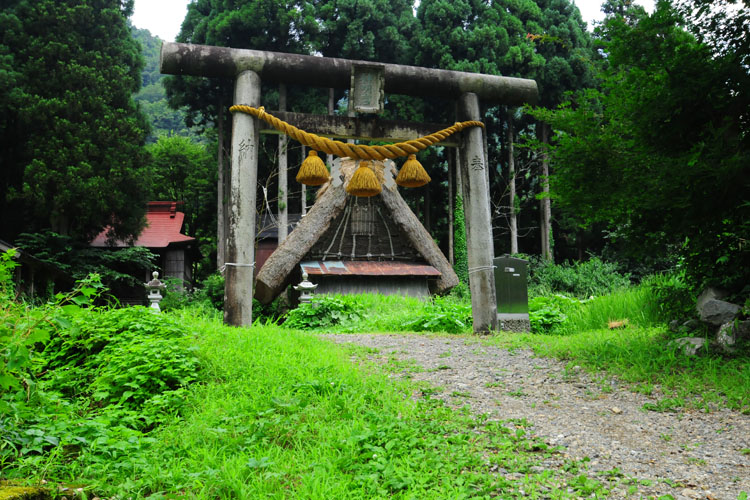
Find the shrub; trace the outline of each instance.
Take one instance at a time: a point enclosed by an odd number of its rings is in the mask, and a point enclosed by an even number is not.
[[[356,299],[350,296],[338,295],[320,295],[314,296],[311,303],[304,303],[287,313],[284,325],[289,328],[308,330],[328,327],[356,322],[361,318],[356,306]]]
[[[579,308],[583,302],[577,299],[560,294],[555,294],[548,296],[539,296],[532,298],[529,302],[529,317],[532,333],[552,333],[556,328],[564,323],[567,319],[569,314]]]
[[[34,308],[22,303],[7,302],[0,305],[0,445],[0,464],[16,460],[30,471],[38,468],[43,454],[52,449],[57,453],[66,453],[66,460],[73,461],[80,453],[114,459],[128,456],[146,431],[180,413],[185,404],[188,385],[199,379],[199,361],[187,341],[185,330],[167,315],[160,315],[145,307],[114,309],[91,306],[105,290],[95,275],[79,282],[72,292],[55,295],[56,303]]]
[[[448,297],[434,297],[429,301],[425,302],[422,308],[416,314],[414,319],[405,322],[401,325],[404,330],[456,333],[468,332],[472,324],[472,311],[470,303],[463,301],[458,301]]]
[[[593,257],[586,261],[562,264],[558,265],[532,256],[529,267],[529,291],[531,296],[544,296],[558,293],[583,298],[608,294],[616,290],[630,285],[630,275],[620,273],[616,264],[604,262],[597,257]]]
[[[672,320],[685,320],[696,316],[695,303],[696,305],[696,297],[695,292],[691,289],[683,272],[652,275],[643,280],[642,285],[650,290],[652,296],[658,307],[658,313],[661,320],[666,323]]]
[[[209,276],[201,283],[201,287],[205,296],[214,308],[218,310],[223,310],[225,289],[225,281],[224,276],[217,272]]]

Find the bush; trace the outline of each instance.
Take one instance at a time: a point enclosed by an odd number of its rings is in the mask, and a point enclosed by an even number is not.
[[[631,284],[629,275],[620,273],[616,264],[604,262],[596,256],[584,261],[557,265],[550,261],[546,261],[536,257],[531,257],[529,268],[529,292],[531,296],[545,296],[555,294],[564,294],[583,299],[593,296],[606,295]]]
[[[352,296],[346,296],[338,295],[320,295],[314,296],[311,303],[304,303],[287,313],[284,325],[289,328],[309,330],[353,323],[361,319],[356,303],[356,298]]]
[[[471,304],[467,302],[454,300],[450,297],[434,297],[429,301],[425,302],[422,308],[415,314],[415,318],[402,324],[403,330],[440,332],[453,333],[462,333],[467,332],[471,329],[472,323],[472,313]]]
[[[3,302],[0,306],[0,464],[16,461],[21,474],[43,467],[44,454],[54,449],[53,454],[64,453],[68,462],[77,460],[77,456],[100,457],[104,460],[128,460],[148,430],[180,413],[186,402],[187,386],[199,379],[199,360],[188,343],[187,332],[170,317],[143,307],[112,309],[92,306],[105,291],[96,275],[79,282],[73,292],[55,295],[56,303],[34,308],[22,303]]]
[[[548,296],[539,296],[532,298],[529,302],[529,317],[532,333],[542,334],[547,333],[553,333],[553,331],[567,320],[569,314],[579,308],[583,302],[577,299],[560,294]]]
[[[643,280],[642,285],[650,290],[652,296],[657,305],[659,317],[665,324],[675,319],[682,321],[695,317],[697,312],[695,308],[696,302],[696,295],[688,284],[684,273],[681,272],[677,273],[652,275]]]

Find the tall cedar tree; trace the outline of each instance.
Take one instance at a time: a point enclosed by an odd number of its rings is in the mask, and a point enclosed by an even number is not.
[[[737,90],[750,85],[747,71],[733,54],[719,55],[678,26],[683,22],[667,3],[660,3],[655,12],[632,25],[620,16],[607,21],[609,70],[603,75],[603,91],[584,91],[558,110],[536,114],[560,131],[555,141],[553,187],[561,202],[589,222],[608,223],[611,236],[618,236],[637,258],[645,259],[671,248],[696,283],[720,284],[740,293],[747,282],[750,265],[750,158],[746,94]]]
[[[92,237],[110,224],[116,237],[127,237],[138,233],[142,226],[145,207],[145,191],[140,170],[146,159],[143,143],[149,125],[134,103],[131,95],[140,88],[142,63],[139,46],[131,36],[126,20],[132,10],[132,1],[110,0],[19,0],[6,2],[0,15],[0,199],[0,212],[15,217],[0,217],[0,234],[11,239],[21,230],[32,231],[47,228],[83,241]]]

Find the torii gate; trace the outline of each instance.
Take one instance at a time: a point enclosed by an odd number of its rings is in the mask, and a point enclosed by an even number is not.
[[[235,80],[234,103],[260,107],[261,80],[282,84],[302,84],[327,88],[350,89],[357,68],[375,68],[380,72],[386,93],[440,97],[457,100],[457,120],[481,120],[479,99],[496,104],[519,105],[536,102],[538,94],[536,82],[532,80],[419,67],[253,50],[166,42],[162,45],[160,71],[165,74],[231,78]],[[252,324],[252,303],[258,150],[260,122],[248,114],[234,113],[232,122],[229,227],[226,256],[225,323],[237,326]],[[493,266],[494,255],[490,208],[489,184],[482,128],[473,128],[463,132],[459,147],[459,164],[466,222],[470,292],[472,297],[473,330],[478,333],[496,330],[498,325]],[[356,118],[314,116],[315,122],[331,130],[342,127],[355,133],[348,135],[363,139],[388,138],[415,139],[424,128],[415,123],[408,131],[400,124],[373,119],[367,128]],[[300,121],[313,116],[273,111],[275,115],[290,121]]]

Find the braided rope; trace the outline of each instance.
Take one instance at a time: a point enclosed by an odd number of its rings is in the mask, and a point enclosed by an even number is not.
[[[230,108],[230,112],[242,112],[253,116],[266,122],[278,130],[304,145],[328,154],[362,160],[377,160],[392,159],[416,153],[445,139],[451,135],[467,128],[476,126],[484,128],[484,123],[477,121],[457,122],[452,126],[423,137],[403,142],[387,145],[378,145],[374,146],[358,144],[350,144],[330,139],[306,132],[272,115],[265,112],[263,107],[257,108],[245,105],[235,105]]]

